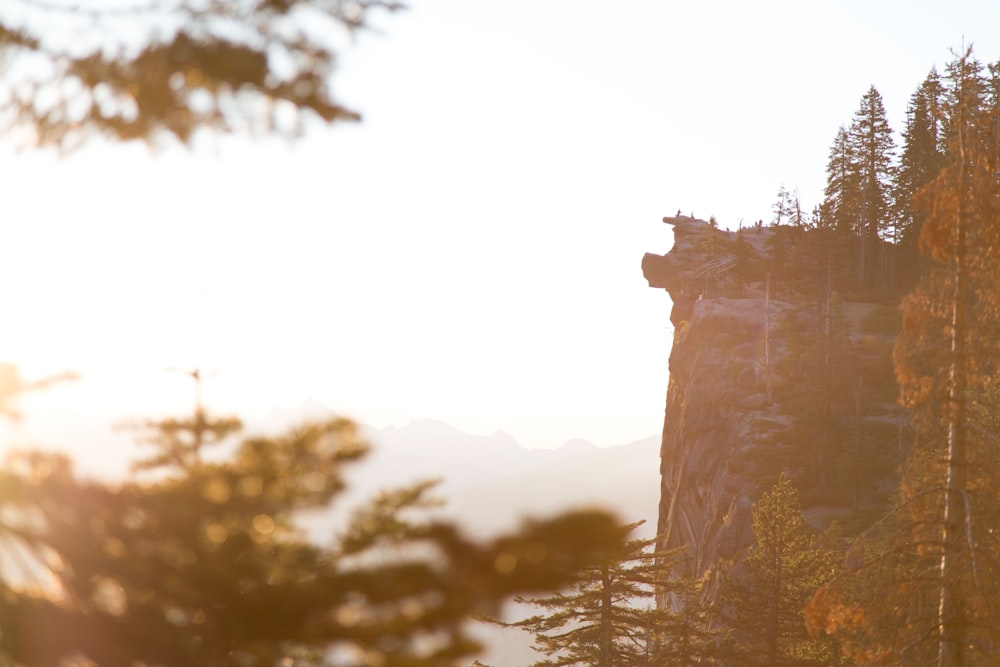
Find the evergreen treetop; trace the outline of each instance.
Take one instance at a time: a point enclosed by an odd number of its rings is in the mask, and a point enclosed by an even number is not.
[[[889,190],[893,173],[893,160],[895,148],[892,131],[887,121],[881,95],[872,85],[862,98],[859,107],[853,118],[849,134],[849,140],[855,160],[854,167],[857,173],[860,201],[859,213],[861,218],[855,223],[855,229],[863,241],[886,237],[890,224],[889,215]]]
[[[595,667],[638,667],[672,661],[682,654],[686,656],[702,654],[707,649],[709,636],[696,612],[697,603],[689,581],[670,581],[670,573],[683,558],[683,548],[657,552],[655,539],[628,540],[623,552],[608,557],[581,571],[576,581],[569,590],[546,597],[521,598],[517,600],[539,608],[545,612],[506,625],[526,630],[535,636],[535,650],[545,655],[534,667],[567,667],[573,665],[591,665]],[[655,609],[652,605],[656,594],[663,596],[674,594],[684,596],[690,607],[688,615],[676,614],[668,609]],[[625,533],[634,530],[640,523],[623,526]]]

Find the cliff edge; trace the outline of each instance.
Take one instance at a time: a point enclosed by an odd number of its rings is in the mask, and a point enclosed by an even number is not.
[[[902,457],[906,416],[896,403],[896,388],[892,366],[892,345],[899,326],[896,297],[889,291],[860,288],[854,238],[834,231],[778,226],[755,226],[734,232],[718,229],[704,220],[681,216],[664,218],[674,229],[674,247],[665,255],[646,253],[641,264],[649,286],[667,290],[673,302],[671,317],[674,329],[661,449],[661,484],[658,527],[664,549],[687,545],[690,557],[685,573],[699,576],[717,564],[737,563],[752,539],[750,507],[783,471],[799,489],[804,514],[812,525],[848,536],[866,527],[886,507]]]

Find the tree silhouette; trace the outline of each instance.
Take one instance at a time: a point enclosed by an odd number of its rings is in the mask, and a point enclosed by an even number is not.
[[[914,206],[913,198],[917,191],[935,178],[944,164],[942,105],[943,89],[936,69],[932,69],[910,99],[907,109],[906,127],[903,133],[903,146],[898,167],[894,175],[892,197],[899,229],[900,242],[913,254],[917,253],[917,235],[925,217],[924,212]]]
[[[871,86],[862,98],[859,108],[852,121],[849,136],[855,158],[859,201],[858,216],[854,228],[859,238],[860,258],[860,278],[862,286],[868,285],[874,273],[873,268],[878,263],[880,277],[884,280],[889,269],[884,255],[875,256],[881,245],[880,240],[894,240],[895,233],[891,226],[891,218],[889,214],[889,193],[892,182],[894,146],[891,129],[888,124],[881,96],[875,87]]]
[[[822,206],[824,211],[823,219],[826,226],[845,232],[853,229],[860,213],[860,186],[857,162],[856,146],[851,142],[847,129],[842,125],[838,130],[828,156],[827,171],[827,183],[824,193],[825,198]]]

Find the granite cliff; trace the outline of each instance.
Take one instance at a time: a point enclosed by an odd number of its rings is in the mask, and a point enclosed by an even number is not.
[[[798,487],[806,519],[819,530],[831,528],[845,537],[865,527],[885,508],[895,483],[904,445],[906,416],[895,403],[896,389],[892,366],[892,344],[898,328],[897,300],[883,279],[876,288],[862,282],[853,237],[830,230],[808,230],[785,226],[755,226],[734,232],[718,229],[703,220],[680,216],[663,219],[674,228],[674,246],[667,255],[645,254],[641,267],[651,287],[668,290],[673,303],[671,318],[674,328],[661,450],[661,484],[658,527],[665,547],[688,546],[690,557],[687,574],[699,575],[715,567],[735,564],[752,540],[750,506],[785,472]],[[881,270],[892,267],[883,259]]]

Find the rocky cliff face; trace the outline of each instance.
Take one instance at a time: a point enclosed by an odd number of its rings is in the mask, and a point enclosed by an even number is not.
[[[785,472],[797,486],[808,521],[823,529],[835,521],[845,535],[863,528],[886,504],[900,458],[905,418],[896,404],[890,352],[899,317],[892,296],[859,293],[856,283],[851,239],[828,232],[782,227],[754,227],[735,232],[720,230],[694,217],[663,218],[674,227],[675,246],[666,256],[646,254],[641,267],[651,287],[668,290],[674,305],[670,318],[675,327],[661,450],[661,491],[658,526],[665,547],[689,546],[689,573],[699,575],[717,563],[735,562],[752,540],[750,505]]]

